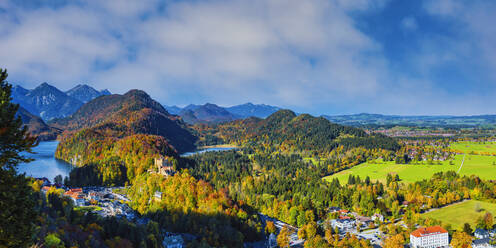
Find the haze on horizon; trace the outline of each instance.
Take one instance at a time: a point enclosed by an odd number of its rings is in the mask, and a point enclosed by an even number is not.
[[[207,102],[228,106],[249,102],[270,104],[316,115],[325,114],[371,113],[413,115],[463,115],[496,114],[496,33],[493,26],[496,21],[496,1],[431,0],[411,1],[389,0],[345,0],[285,1],[281,0],[227,1],[216,0],[204,1],[138,1],[124,0],[106,1],[90,0],[26,1],[0,0],[0,52],[2,56],[0,67],[8,69],[10,82],[30,89],[45,81],[65,91],[80,83],[86,83],[98,89],[108,88],[112,93],[122,93],[135,88],[144,90],[163,104],[172,105],[202,104]]]

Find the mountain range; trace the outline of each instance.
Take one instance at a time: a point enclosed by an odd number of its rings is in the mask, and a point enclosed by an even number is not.
[[[22,108],[18,113],[22,118],[32,134],[39,135],[41,140],[52,139],[63,130],[70,128],[59,125],[57,119],[67,119],[87,103],[102,96],[108,96],[112,94],[107,90],[99,91],[85,84],[80,84],[69,90],[64,92],[47,83],[43,83],[33,89],[26,89],[18,85],[12,88],[13,102],[19,103]],[[372,114],[363,113],[348,115],[322,115],[326,119],[334,123],[355,127],[394,126],[458,127],[496,127],[496,115],[460,116],[408,116]],[[170,118],[180,118],[187,124],[207,123],[224,123],[251,117],[265,118],[281,109],[271,105],[249,103],[228,107],[222,107],[212,103],[208,103],[201,105],[190,104],[184,107],[161,105],[163,111],[174,116]],[[94,106],[96,112],[100,106]],[[53,121],[56,128],[50,126]],[[122,108],[116,103],[115,108]],[[108,114],[104,111],[99,114]],[[80,122],[85,122],[83,117]],[[113,98],[120,99],[118,96]]]
[[[75,112],[85,103],[99,96],[111,94],[108,90],[98,91],[87,85],[79,85],[65,92],[62,91],[47,83],[43,83],[35,88],[30,90],[26,89],[19,85],[13,87],[12,92],[13,102],[17,103],[31,114],[41,117],[45,121],[47,121],[58,118],[63,118],[69,116]]]
[[[169,113],[181,116],[185,122],[190,124],[201,123],[218,123],[225,122],[252,117],[265,118],[279,110],[280,108],[263,104],[255,104],[249,103],[228,107],[222,107],[211,103],[207,103],[203,105],[199,105],[191,104],[181,108],[177,106],[164,106]]]
[[[67,95],[72,97],[84,103],[86,103],[100,96],[104,95],[108,95],[112,94],[106,89],[99,91],[85,84],[78,84],[78,85],[71,89],[65,92]]]

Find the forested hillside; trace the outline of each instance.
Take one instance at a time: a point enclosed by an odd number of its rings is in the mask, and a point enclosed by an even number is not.
[[[227,143],[233,143],[246,146],[255,149],[267,151],[278,151],[292,153],[310,152],[316,154],[327,154],[332,150],[338,147],[342,146],[346,149],[357,147],[363,147],[369,149],[377,149],[396,150],[400,147],[396,141],[383,135],[377,134],[370,135],[360,129],[332,123],[321,117],[314,117],[307,114],[303,114],[298,116],[293,112],[289,110],[280,110],[265,119],[251,118],[218,125],[207,126],[198,124],[195,128],[200,134],[204,143],[214,140],[212,136],[216,137]]]
[[[48,125],[39,117],[32,114],[22,107],[19,107],[18,111],[16,115],[20,117],[23,124],[27,127],[30,134],[37,136],[38,140],[44,141],[45,140],[54,140],[61,131],[61,130],[52,127]]]
[[[67,129],[61,137],[55,156],[77,166],[71,173],[71,183],[75,185],[121,185],[132,180],[138,175],[142,174],[152,167],[153,159],[162,156],[167,156],[172,159],[177,158],[179,152],[194,150],[195,138],[180,120],[168,114],[162,106],[153,100],[143,91],[133,90],[123,95],[116,95],[102,96],[87,103],[69,118],[58,120],[52,124]]]
[[[103,96],[93,100],[84,105],[75,113],[70,117],[54,121],[52,125],[59,128],[73,132],[85,128],[91,128],[95,131],[110,136],[120,138],[134,134],[149,134],[163,136],[178,152],[193,150],[196,137],[190,133],[183,122],[176,117],[171,115],[158,103],[152,99],[145,92],[138,90],[132,90],[123,95],[113,95]]]

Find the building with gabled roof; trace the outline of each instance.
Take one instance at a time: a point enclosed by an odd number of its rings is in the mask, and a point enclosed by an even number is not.
[[[410,234],[410,248],[438,248],[443,247],[449,248],[449,234],[445,229],[440,226],[431,226],[433,227],[419,228]]]
[[[496,246],[492,245],[489,238],[482,238],[484,239],[479,239],[473,240],[472,244],[472,248],[492,248]]]
[[[490,236],[490,235],[489,231],[483,229],[477,228],[474,233],[474,236],[478,239],[482,239],[491,237]]]
[[[373,215],[372,215],[371,219],[374,221],[379,220],[377,221],[383,222],[384,220],[384,219],[383,215],[376,213]]]

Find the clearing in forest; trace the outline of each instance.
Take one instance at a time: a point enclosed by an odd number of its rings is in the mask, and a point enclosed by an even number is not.
[[[363,163],[352,168],[323,178],[326,180],[331,180],[335,178],[338,178],[341,184],[346,184],[349,176],[351,174],[360,176],[362,180],[369,176],[372,181],[378,180],[384,183],[388,174],[398,174],[402,182],[413,182],[431,178],[433,174],[443,171],[458,171],[462,162],[464,155],[457,155],[450,165],[450,161],[435,162],[431,165],[424,161],[424,162],[417,164],[413,163],[409,164],[397,164],[393,161],[384,162],[382,161],[375,161]],[[496,179],[496,156],[466,155],[464,163],[459,173],[462,175],[476,175],[483,179]]]
[[[480,201],[473,200],[469,200],[464,202],[458,203],[442,208],[438,209],[422,214],[422,218],[428,218],[435,219],[440,221],[444,224],[449,224],[455,229],[462,230],[464,223],[470,223],[474,230],[479,217],[484,215],[487,211],[493,214],[496,214],[496,204]]]

